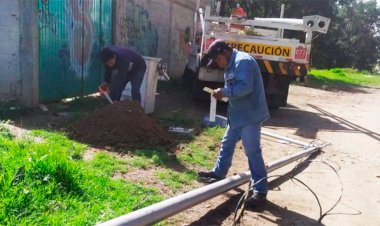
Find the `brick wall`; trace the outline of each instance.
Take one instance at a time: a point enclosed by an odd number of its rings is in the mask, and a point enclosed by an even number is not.
[[[20,68],[20,64],[19,45],[20,41],[19,18],[19,8],[18,1],[12,0],[1,0],[0,3],[0,70],[0,101],[3,100],[13,99],[18,97],[21,95]]]

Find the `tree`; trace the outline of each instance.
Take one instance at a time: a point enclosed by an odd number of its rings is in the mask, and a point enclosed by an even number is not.
[[[378,31],[379,31],[380,9],[376,7],[376,1],[373,1],[363,3],[365,2],[354,3],[353,7],[349,8],[349,10],[342,10],[342,17],[346,17],[346,24],[342,24],[342,28],[345,30],[344,36],[348,43],[350,49],[352,49],[351,54],[352,61],[351,63],[353,67],[357,68],[371,71],[372,66],[375,64],[379,56],[379,47],[380,43]]]

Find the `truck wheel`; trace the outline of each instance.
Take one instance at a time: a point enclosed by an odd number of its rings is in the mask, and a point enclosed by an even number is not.
[[[263,72],[263,79],[265,91],[266,98],[268,107],[272,109],[277,109],[280,107],[284,107],[288,104],[287,103],[288,92],[291,80],[292,79],[288,76],[281,75],[265,74]]]
[[[183,74],[182,79],[182,85],[185,89],[190,91],[192,89],[193,85],[193,84],[196,80],[196,73],[192,71],[192,70],[187,67],[186,67]]]

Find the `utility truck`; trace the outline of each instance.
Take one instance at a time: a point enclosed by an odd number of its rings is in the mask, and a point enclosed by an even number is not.
[[[252,55],[258,63],[263,79],[268,106],[274,108],[286,106],[289,87],[291,81],[296,79],[303,81],[310,67],[310,55],[313,36],[313,32],[326,33],[329,27],[330,19],[319,15],[305,16],[301,19],[294,19],[282,18],[284,6],[282,6],[281,14],[280,18],[261,18],[247,19],[238,15],[229,17],[211,16],[211,8],[208,4],[205,9],[200,8],[196,14],[194,23],[196,26],[194,30],[192,48],[188,63],[184,71],[183,80],[184,84],[191,88],[191,92],[194,99],[203,100],[209,100],[209,94],[203,91],[203,87],[208,87],[215,88],[223,86],[223,71],[207,67],[207,54],[208,46],[216,39],[222,39],[233,48],[246,52]],[[286,30],[297,31],[301,34],[302,38],[284,38],[284,33]]]

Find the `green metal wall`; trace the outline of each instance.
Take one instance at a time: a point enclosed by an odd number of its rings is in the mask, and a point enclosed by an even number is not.
[[[46,102],[96,92],[98,86],[102,79],[102,67],[99,56],[100,49],[105,46],[111,44],[112,32],[112,0],[38,0],[39,18],[39,72],[40,102]]]

